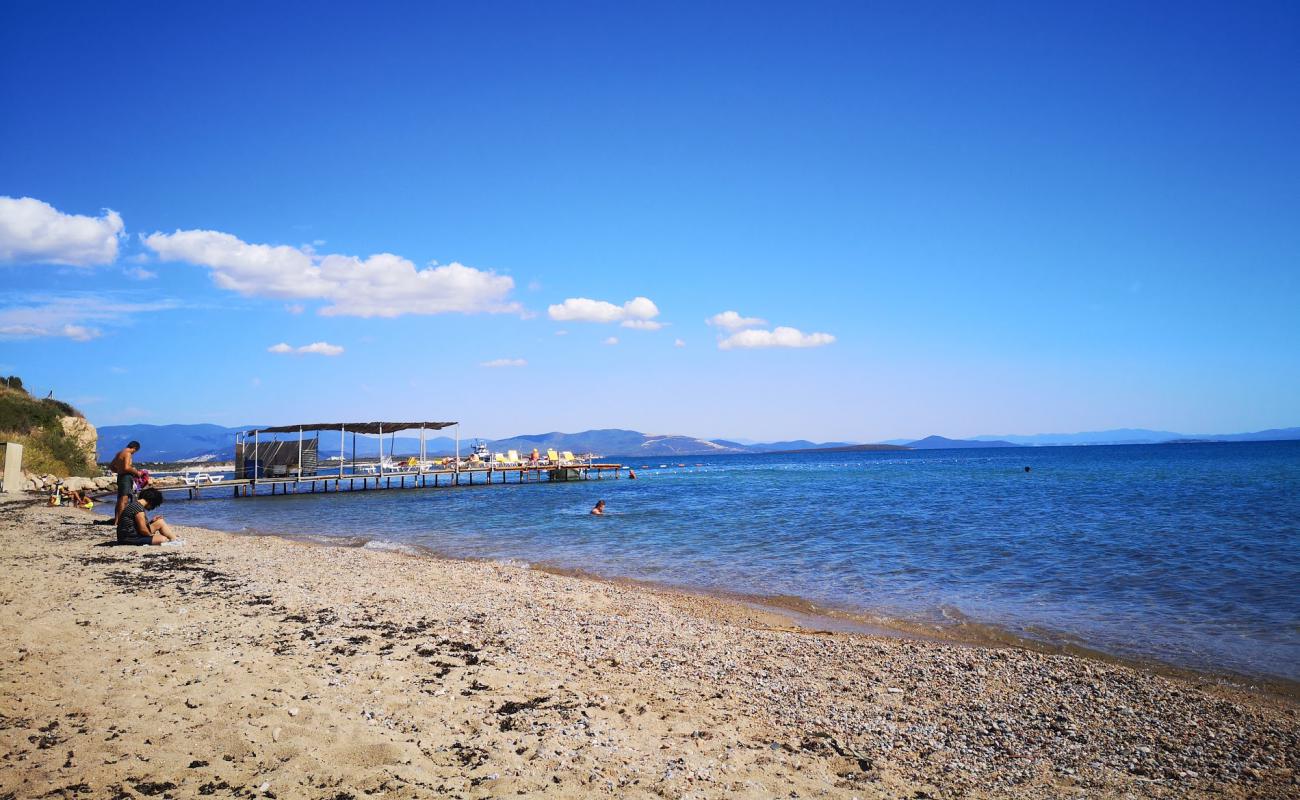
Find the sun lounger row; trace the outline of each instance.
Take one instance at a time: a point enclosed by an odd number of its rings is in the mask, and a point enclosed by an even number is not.
[[[577,464],[582,462],[570,451],[557,452],[553,449],[548,449],[544,457],[539,456],[536,463],[549,466]],[[518,451],[509,449],[506,454],[496,453],[493,459],[493,465],[503,465],[507,466],[533,464],[531,457],[520,458]]]

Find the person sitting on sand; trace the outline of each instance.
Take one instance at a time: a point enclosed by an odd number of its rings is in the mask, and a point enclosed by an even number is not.
[[[595,515],[604,515],[605,511],[604,511],[606,503],[602,498],[596,504],[591,510],[590,514]]]
[[[155,509],[163,503],[163,494],[155,488],[147,488],[141,491],[138,498],[129,498],[117,525],[117,542],[123,545],[159,545],[177,538],[172,532],[161,515],[155,516],[153,520],[149,520],[145,511]]]
[[[114,526],[119,525],[125,508],[134,491],[134,485],[136,478],[141,477],[141,473],[133,466],[133,456],[139,451],[141,446],[138,441],[131,441],[120,451],[116,455],[110,463],[110,468],[117,476],[117,503],[113,520]]]

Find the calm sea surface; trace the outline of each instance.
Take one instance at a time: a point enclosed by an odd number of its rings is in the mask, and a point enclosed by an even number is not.
[[[1300,442],[993,449],[875,453],[619,459],[637,467],[638,480],[225,500],[169,503],[167,516],[177,522],[239,532],[335,537],[340,544],[414,547],[444,555],[540,564],[693,589],[800,598],[834,609],[924,623],[971,621],[1048,642],[1078,644],[1126,657],[1153,658],[1173,665],[1300,681]],[[608,502],[608,517],[591,517],[587,511],[600,497]]]

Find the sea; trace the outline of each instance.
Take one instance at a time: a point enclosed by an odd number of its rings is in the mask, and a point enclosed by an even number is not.
[[[908,631],[1027,642],[1035,646],[1288,684],[1300,681],[1300,441],[748,455],[606,458],[633,466],[636,479],[266,497],[168,502],[168,520],[251,535],[281,535],[341,546],[383,548],[646,582]],[[599,498],[608,503],[605,517],[588,513]]]

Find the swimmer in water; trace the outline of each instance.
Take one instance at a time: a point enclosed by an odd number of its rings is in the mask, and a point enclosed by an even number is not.
[[[604,515],[605,502],[603,499],[598,501],[592,509],[590,513],[593,515]]]
[[[636,476],[635,471],[629,468],[629,473],[628,475],[629,479],[634,480],[636,479]]]

